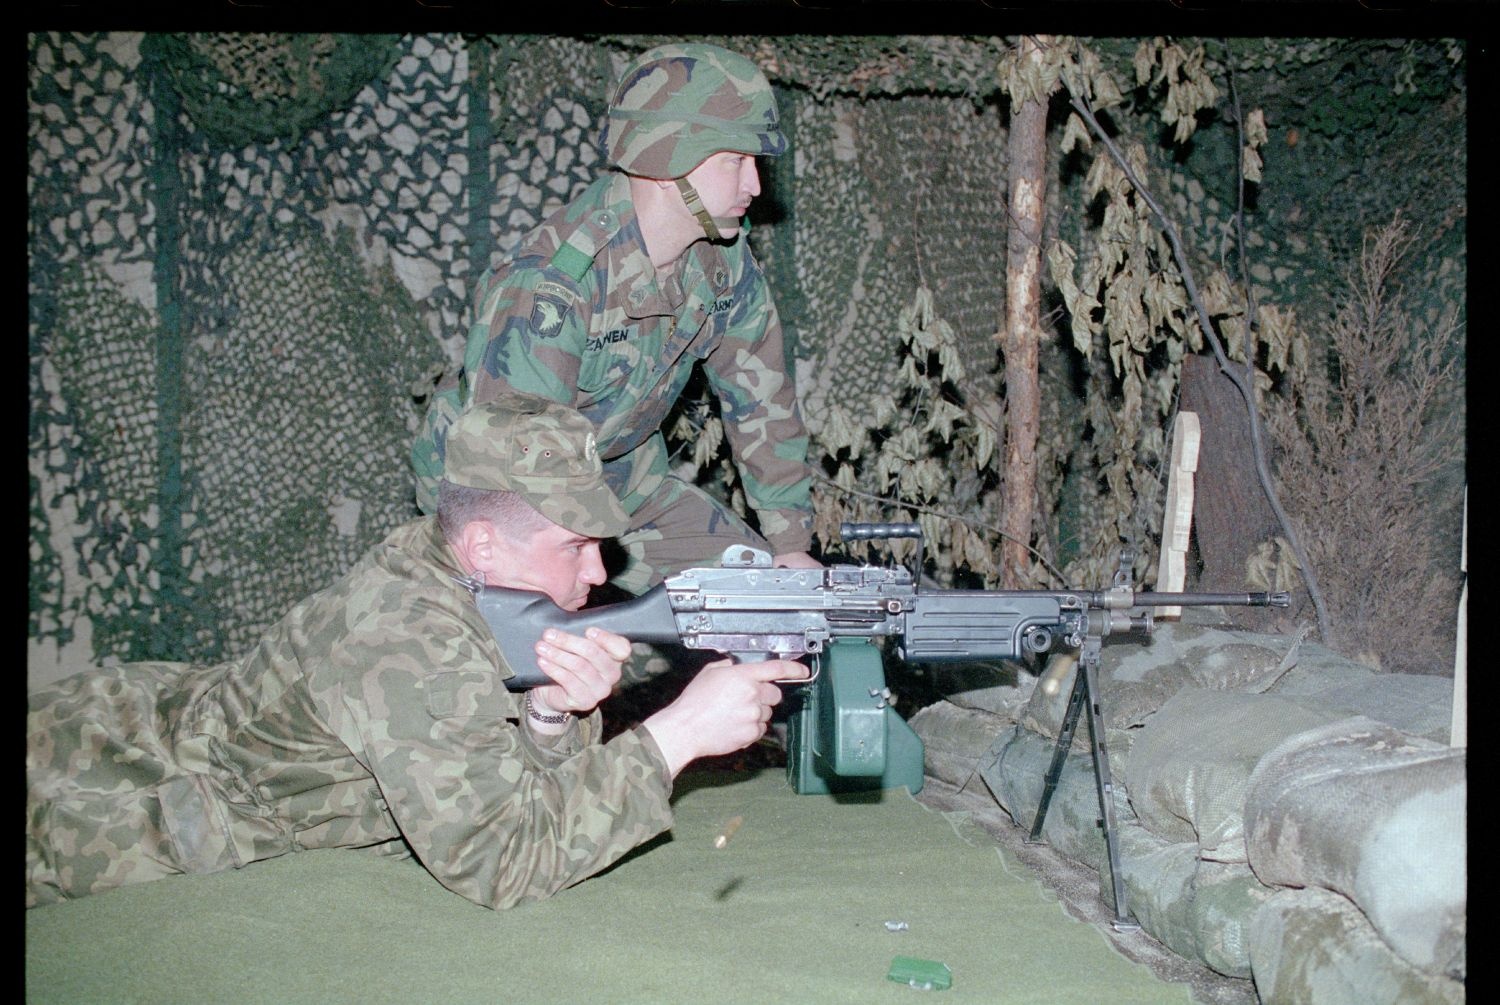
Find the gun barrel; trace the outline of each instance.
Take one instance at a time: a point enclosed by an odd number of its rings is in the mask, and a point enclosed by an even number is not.
[[[1239,606],[1287,608],[1289,604],[1289,594],[1285,592],[1269,593],[1184,593],[1162,592],[1136,592],[1133,597],[1134,606],[1141,607],[1188,606]]]

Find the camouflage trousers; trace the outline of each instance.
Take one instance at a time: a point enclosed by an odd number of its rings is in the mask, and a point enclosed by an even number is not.
[[[667,576],[687,568],[718,565],[723,551],[731,545],[748,545],[770,552],[767,541],[726,506],[702,490],[678,478],[669,476],[662,480],[661,486],[632,516],[631,527],[617,541],[624,553],[623,567],[612,571],[610,583],[638,596]]]
[[[221,871],[237,864],[220,828],[211,825],[223,797],[212,777],[182,767],[183,750],[168,746],[175,726],[185,707],[179,678],[186,664],[138,663],[77,675],[32,696],[28,710],[26,756],[27,814],[26,851],[26,907],[87,895],[120,886],[184,873]]]

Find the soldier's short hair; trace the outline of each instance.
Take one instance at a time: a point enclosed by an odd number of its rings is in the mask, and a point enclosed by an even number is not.
[[[437,518],[441,532],[449,542],[456,542],[464,527],[475,521],[488,521],[502,534],[513,540],[521,540],[552,525],[550,521],[533,507],[524,496],[515,491],[478,489],[455,484],[444,479],[439,482],[437,497]]]

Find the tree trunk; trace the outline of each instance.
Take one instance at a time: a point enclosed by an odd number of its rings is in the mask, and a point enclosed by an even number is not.
[[[1045,177],[1044,172],[1047,105],[1045,98],[1013,104],[1009,136],[1009,212],[1007,246],[1007,309],[1002,341],[1005,368],[1006,410],[1002,528],[1006,536],[1002,548],[1002,578],[1005,589],[1028,585],[1031,562],[1029,552],[1036,477],[1036,446],[1039,430],[1040,398],[1038,376],[1041,246]],[[1020,59],[1039,63],[1047,37],[1021,36]]]
[[[1247,559],[1260,543],[1281,534],[1279,523],[1270,507],[1255,472],[1248,420],[1243,399],[1228,379],[1224,378],[1211,356],[1185,355],[1181,375],[1180,409],[1197,413],[1201,434],[1199,459],[1195,482],[1193,533],[1201,565],[1195,588],[1207,592],[1247,590]]]

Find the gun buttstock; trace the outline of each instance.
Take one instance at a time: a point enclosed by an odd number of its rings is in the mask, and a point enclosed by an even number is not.
[[[633,642],[658,643],[678,643],[679,636],[664,586],[659,585],[641,596],[619,603],[573,612],[561,610],[543,593],[491,587],[479,591],[475,601],[514,676],[506,680],[507,689],[517,691],[553,683],[536,665],[535,646],[549,627],[580,636],[590,627],[598,627],[623,636]]]

